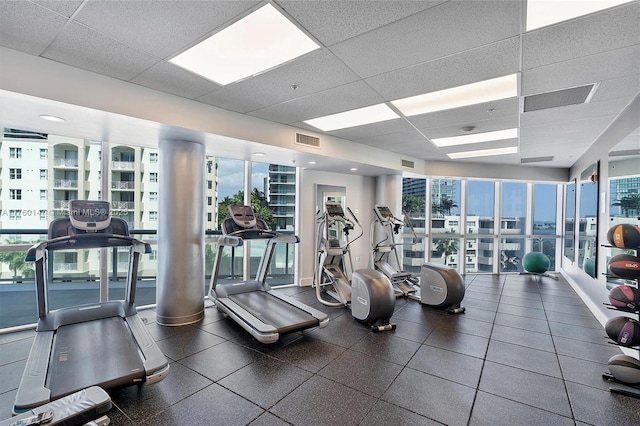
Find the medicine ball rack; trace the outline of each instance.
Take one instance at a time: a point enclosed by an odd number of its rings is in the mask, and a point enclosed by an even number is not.
[[[602,373],[602,377],[606,380],[618,384],[609,387],[610,392],[624,395],[640,399],[640,384],[630,384],[616,379],[609,371]],[[635,314],[638,318],[637,318],[640,322],[640,309],[631,310],[631,309],[617,307],[605,302],[604,304],[607,308],[618,311]],[[640,278],[636,278],[635,280],[625,280],[628,281],[636,281],[636,288],[640,288]],[[640,248],[630,249],[636,251],[636,256],[640,256]],[[602,247],[611,248],[621,248],[611,245],[602,245]],[[638,350],[640,360],[640,346],[633,346],[629,348],[634,348]],[[605,273],[604,275],[608,277],[619,278],[614,275]],[[617,345],[614,341],[609,343]]]

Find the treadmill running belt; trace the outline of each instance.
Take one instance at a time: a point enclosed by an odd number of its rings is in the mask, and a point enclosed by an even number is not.
[[[145,370],[138,349],[131,332],[123,319],[119,317],[113,317],[98,320],[68,325],[59,327],[54,338],[47,380],[47,384],[51,391],[51,399],[58,398],[90,386],[97,385],[108,389],[145,380]]]
[[[266,324],[269,324],[277,328],[279,333],[284,333],[313,327],[318,325],[319,321],[310,314],[289,304],[266,292],[262,291],[249,292],[230,295],[229,299],[236,303]]]

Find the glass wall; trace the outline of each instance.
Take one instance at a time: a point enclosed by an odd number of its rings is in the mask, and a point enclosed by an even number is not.
[[[539,251],[545,254],[550,260],[550,270],[554,270],[555,268],[557,238],[555,237],[557,230],[557,219],[556,215],[557,209],[557,185],[553,184],[547,184],[537,183],[533,185],[532,231],[533,237],[532,242],[531,251]]]
[[[526,184],[518,182],[503,182],[501,186],[500,215],[500,233],[501,237],[500,244],[500,272],[522,272],[521,261],[525,253],[525,231],[527,204],[527,197]]]
[[[417,273],[426,259],[425,255],[426,225],[427,218],[426,214],[427,196],[426,190],[427,186],[427,182],[426,178],[403,178],[402,191],[402,207],[406,222],[411,224],[411,226],[405,226],[402,231],[403,233],[402,260],[402,270]]]
[[[68,214],[69,201],[76,199],[102,199],[112,202],[112,215],[126,221],[132,236],[150,243],[153,251],[140,257],[136,302],[139,307],[154,304],[156,295],[157,246],[159,154],[158,149],[121,145],[9,129],[5,129],[0,148],[0,329],[37,322],[33,264],[25,261],[26,250],[35,242],[45,240],[49,221]],[[205,240],[205,286],[206,292],[216,252],[221,221],[228,217],[228,204],[245,204],[245,189],[251,186],[251,205],[268,213],[269,228],[286,233],[295,233],[296,168],[271,164],[262,164],[208,156],[206,160],[205,218],[207,233]],[[123,248],[74,250],[56,251],[49,258],[49,303],[51,309],[109,299],[123,299],[130,252]],[[295,265],[295,244],[278,246],[271,268],[271,284],[293,284]],[[224,254],[220,272],[222,279],[239,281],[249,277],[244,275],[244,249],[241,245]],[[256,242],[250,251],[251,269],[254,273],[265,246]],[[106,277],[105,295],[101,296],[100,280],[101,270]],[[251,182],[245,182],[245,167],[251,167]]]

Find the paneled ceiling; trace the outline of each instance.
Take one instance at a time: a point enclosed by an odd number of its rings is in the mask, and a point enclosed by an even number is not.
[[[640,91],[640,6],[639,0],[532,31],[525,32],[526,4],[525,0],[321,1],[298,1],[276,0],[271,2],[322,47],[283,65],[224,87],[169,63],[168,59],[262,6],[264,1],[108,1],[6,0],[0,2],[0,46],[223,109],[321,134],[304,120],[515,73],[519,74],[519,97],[327,132],[333,136],[425,161],[451,161],[446,153],[463,150],[459,147],[437,148],[430,139],[519,127],[518,153],[454,161],[465,162],[569,168],[587,150]],[[595,83],[597,88],[588,103],[523,112],[523,97]],[[622,146],[632,150],[640,147],[640,135],[636,131]],[[477,144],[474,149],[501,146],[505,141]],[[4,110],[2,120],[12,124],[12,112]]]

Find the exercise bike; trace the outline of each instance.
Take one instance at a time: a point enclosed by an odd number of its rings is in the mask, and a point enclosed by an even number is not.
[[[316,238],[317,256],[313,282],[318,300],[324,305],[334,307],[346,306],[350,308],[352,316],[359,321],[370,326],[373,331],[386,331],[395,329],[396,325],[389,321],[395,309],[395,295],[390,281],[384,274],[373,269],[360,269],[353,272],[350,245],[363,235],[363,229],[352,211],[346,208],[352,219],[347,218],[340,203],[326,202],[324,212],[318,212],[316,219]],[[354,238],[349,239],[351,231],[360,233]]]
[[[408,296],[417,292],[418,288],[419,278],[413,273],[409,271],[403,271],[400,267],[401,263],[397,250],[397,246],[401,246],[406,244],[396,242],[396,237],[401,229],[405,226],[405,221],[394,216],[389,207],[381,205],[375,205],[373,209],[377,219],[371,224],[370,231],[370,241],[372,241],[371,260],[371,266],[388,277],[392,284],[394,291],[396,297]],[[380,241],[374,243],[376,223],[384,229],[384,238]],[[409,221],[409,225],[413,233],[415,239],[417,237]]]

